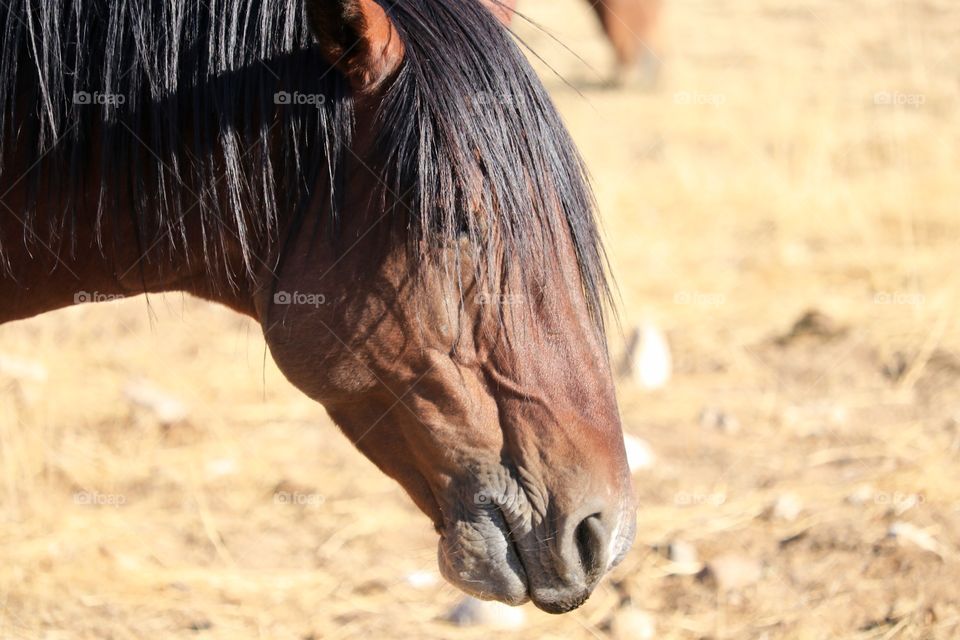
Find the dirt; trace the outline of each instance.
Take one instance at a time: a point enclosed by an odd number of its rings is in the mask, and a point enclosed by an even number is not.
[[[960,7],[954,2],[740,0],[666,4],[662,84],[653,92],[604,88],[610,55],[584,3],[571,0],[525,0],[525,11],[590,64],[591,69],[532,25],[517,24],[517,32],[569,82],[538,66],[586,158],[594,180],[619,292],[622,330],[610,330],[616,356],[634,327],[651,322],[666,334],[673,357],[673,377],[662,390],[646,391],[624,376],[618,382],[625,431],[650,443],[656,462],[634,475],[639,506],[637,544],[581,610],[556,618],[526,607],[526,622],[501,638],[649,637],[666,638],[952,638],[960,636],[960,328],[957,323],[960,138],[956,68]],[[490,627],[454,627],[443,619],[462,596],[436,577],[436,540],[429,521],[337,432],[322,410],[286,384],[268,357],[257,327],[224,309],[175,295],[73,308],[0,328],[0,638],[488,638]],[[184,404],[187,417],[167,423],[123,390],[143,379]],[[668,555],[681,540],[697,566],[678,566]]]

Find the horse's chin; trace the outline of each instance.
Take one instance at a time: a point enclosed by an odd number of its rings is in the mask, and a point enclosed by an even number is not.
[[[520,553],[510,534],[511,529],[498,511],[493,510],[476,519],[462,520],[439,527],[438,561],[441,573],[446,580],[466,593],[483,600],[494,600],[515,606],[531,601],[539,608],[549,613],[564,613],[577,608],[587,600],[597,582],[574,584],[561,580],[549,563],[550,554],[541,549],[539,553]],[[631,518],[628,525],[617,531],[610,544],[609,555],[610,561],[602,573],[606,573],[621,561],[631,546],[635,533],[635,520]]]
[[[441,574],[446,580],[466,593],[483,600],[495,600],[514,606],[523,604],[530,600],[526,572],[516,550],[505,529],[492,521],[470,522],[460,522],[442,533],[438,546],[438,561]]]

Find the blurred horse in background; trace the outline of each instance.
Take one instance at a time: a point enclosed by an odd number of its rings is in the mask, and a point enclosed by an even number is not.
[[[662,51],[657,28],[663,8],[663,0],[586,0],[594,11],[613,49],[615,57],[615,69],[611,79],[612,84],[620,86],[635,82],[647,88],[655,86],[658,80],[662,64],[661,59]],[[509,24],[515,12],[517,0],[486,0],[501,20]]]
[[[318,401],[360,450],[404,488],[439,532],[439,564],[444,577],[470,594],[515,604],[530,600],[548,612],[577,608],[629,548],[637,521],[605,339],[606,268],[583,164],[544,88],[505,29],[479,0],[223,0],[215,4],[188,0],[13,0],[5,5],[0,47],[0,324],[74,304],[152,292],[185,291],[226,305],[259,321],[276,363],[293,384]]]

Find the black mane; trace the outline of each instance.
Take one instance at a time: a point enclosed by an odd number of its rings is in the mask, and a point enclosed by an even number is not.
[[[7,0],[0,39],[0,193],[20,179],[21,167],[32,167],[24,178],[29,191],[26,225],[57,247],[68,246],[78,223],[78,210],[131,217],[142,248],[174,255],[187,244],[186,221],[196,215],[203,229],[204,253],[211,262],[223,259],[223,221],[236,230],[249,269],[257,246],[276,240],[280,222],[303,211],[310,198],[324,197],[335,229],[355,111],[345,79],[323,61],[310,33],[303,0]],[[594,221],[594,205],[582,163],[552,103],[509,34],[477,0],[400,0],[386,4],[405,44],[406,58],[380,109],[374,166],[383,174],[385,204],[402,195],[402,203],[391,208],[391,219],[409,230],[411,251],[426,261],[436,248],[468,238],[474,252],[491,265],[500,262],[534,278],[553,252],[553,240],[569,233],[579,259],[583,289],[591,312],[599,325],[608,293],[603,256]],[[276,93],[321,96],[309,104],[276,104]],[[83,189],[90,175],[101,175],[99,190]],[[58,215],[37,216],[38,204]]]

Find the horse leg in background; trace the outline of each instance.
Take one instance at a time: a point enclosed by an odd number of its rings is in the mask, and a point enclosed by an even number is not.
[[[659,79],[661,64],[655,33],[662,6],[663,0],[588,0],[596,13],[606,34],[612,45],[616,58],[616,68],[611,83],[617,86],[621,86],[635,82],[646,89],[655,87]]]
[[[606,34],[613,47],[616,58],[616,68],[610,82],[613,86],[622,86],[635,82],[641,87],[652,88],[656,85],[659,77],[661,61],[657,54],[658,48],[655,43],[655,28],[662,5],[662,0],[588,0],[597,15]],[[505,25],[510,27],[517,0],[482,0],[488,9]]]
[[[517,0],[482,0],[488,9],[507,27],[511,24],[517,2]]]

